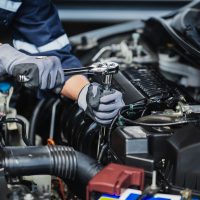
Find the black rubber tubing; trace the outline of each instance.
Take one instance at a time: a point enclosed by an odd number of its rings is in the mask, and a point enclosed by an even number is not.
[[[33,145],[35,145],[35,139],[36,123],[38,122],[36,122],[41,109],[42,108],[44,103],[45,103],[45,99],[42,99],[37,105],[33,113],[31,120],[29,134],[28,136],[30,144]]]
[[[0,162],[0,167],[4,168],[5,172],[10,176],[40,175],[52,175],[57,176],[65,180],[76,181],[77,179],[82,182],[79,184],[87,185],[88,181],[98,173],[102,169],[102,165],[93,159],[82,153],[75,151],[73,148],[65,146],[30,146],[26,147],[6,147],[1,149]]]

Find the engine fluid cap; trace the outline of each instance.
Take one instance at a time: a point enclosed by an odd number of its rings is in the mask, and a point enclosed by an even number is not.
[[[6,82],[2,82],[1,84],[0,82],[0,92],[5,93],[9,93],[10,87],[11,89],[11,84],[10,84]]]

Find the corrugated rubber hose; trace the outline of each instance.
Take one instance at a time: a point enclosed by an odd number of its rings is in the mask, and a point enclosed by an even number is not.
[[[76,151],[73,148],[65,146],[30,146],[28,147],[5,147],[0,150],[0,167],[4,168],[5,172],[10,176],[40,175],[44,175],[44,174],[57,176],[65,180],[76,181],[76,179],[80,180],[80,184],[87,186],[88,181],[99,172],[103,167],[96,161],[84,154]]]

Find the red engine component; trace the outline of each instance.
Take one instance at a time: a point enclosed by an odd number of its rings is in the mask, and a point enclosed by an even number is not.
[[[87,187],[87,195],[85,199],[90,200],[90,194],[93,192],[98,192],[113,195],[120,195],[121,191],[121,189],[130,187],[131,186],[136,186],[140,187],[140,190],[143,190],[144,184],[144,170],[139,168],[129,167],[117,164],[111,163],[102,170],[94,177],[90,181]]]

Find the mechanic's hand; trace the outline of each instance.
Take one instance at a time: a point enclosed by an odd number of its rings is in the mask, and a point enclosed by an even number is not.
[[[60,90],[64,81],[64,76],[60,61],[57,57],[53,56],[46,57],[42,56],[29,56],[25,54],[18,51],[9,45],[5,44],[0,46],[0,69],[1,67],[0,74],[7,73],[16,77],[20,75],[23,75],[28,79],[24,80],[24,85],[30,88],[51,89],[60,87]]]
[[[103,90],[103,87],[97,83],[92,83],[85,86],[80,93],[78,99],[78,104],[80,108],[81,108],[91,117],[97,122],[101,124],[106,125],[111,123],[113,118],[118,114],[119,109],[125,105],[122,98],[122,93],[116,90],[112,89],[108,93],[108,91]]]

